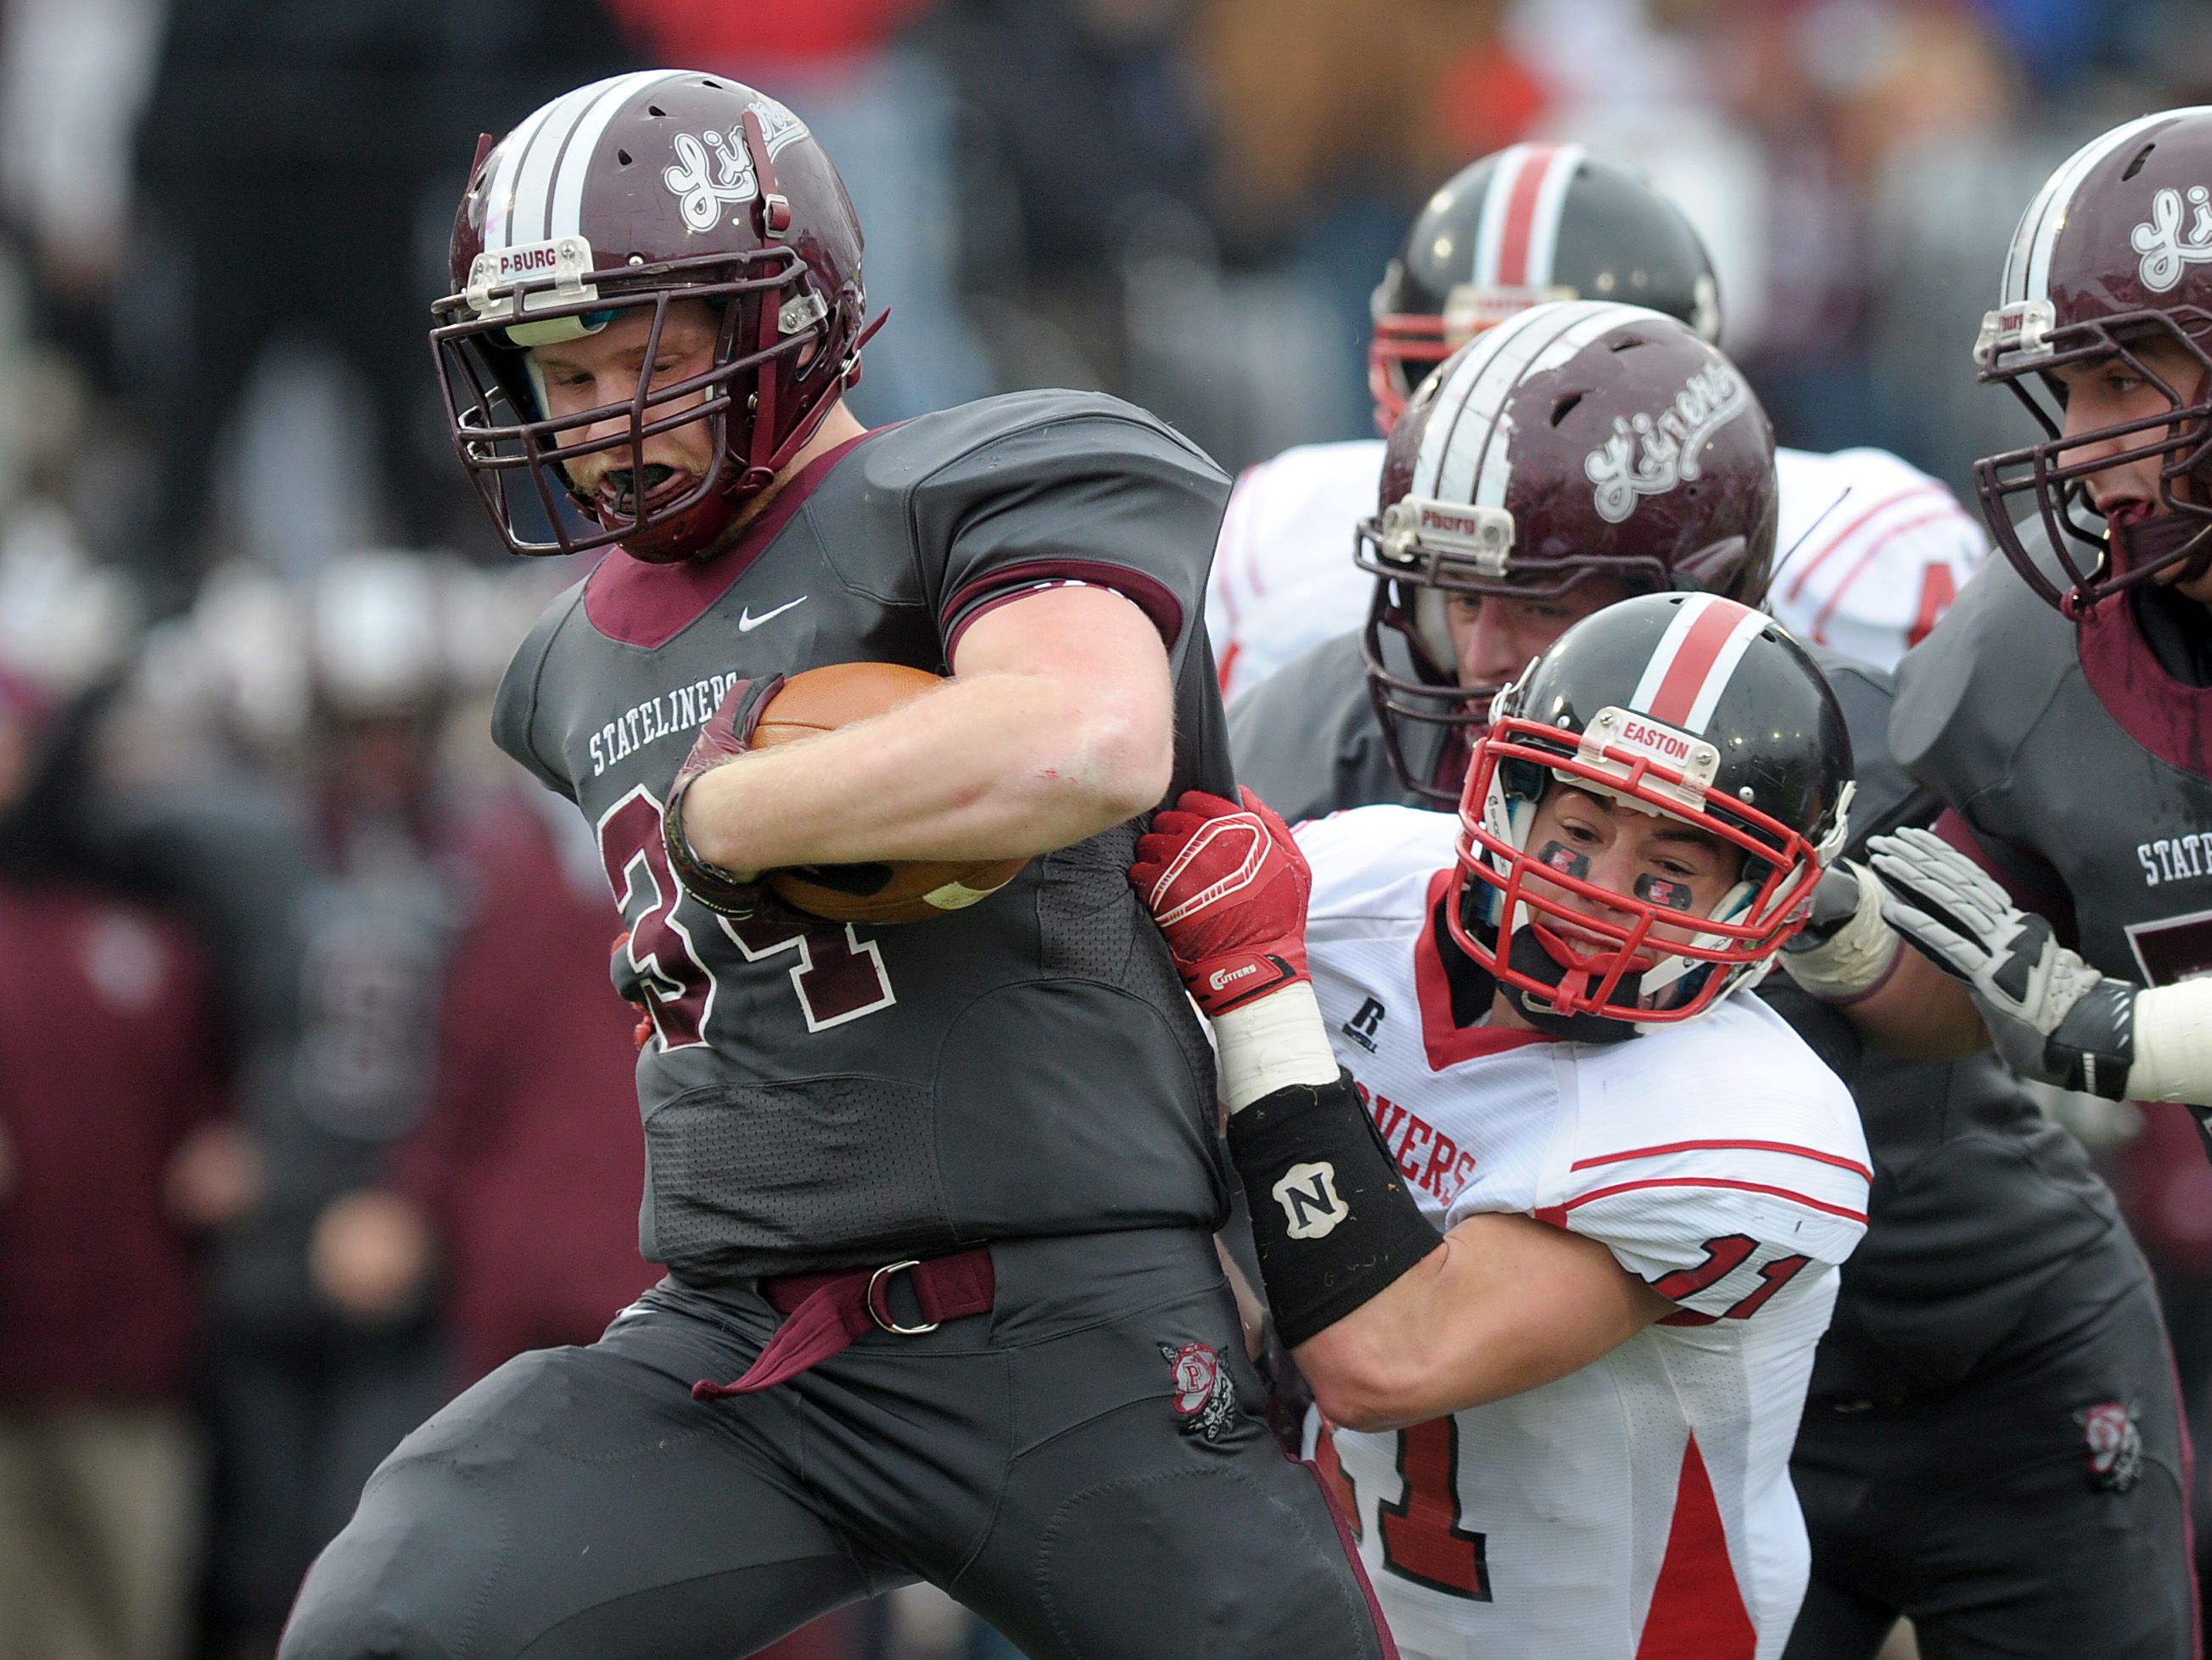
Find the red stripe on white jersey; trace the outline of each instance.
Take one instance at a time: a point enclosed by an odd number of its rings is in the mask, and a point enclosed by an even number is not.
[[[1833,554],[1878,514],[1903,502],[1931,494],[1949,495],[1946,488],[1933,480],[1885,497],[1859,514],[1811,557],[1796,565],[1787,596],[1793,600],[1800,597],[1811,576]]]
[[[1703,1454],[1693,1435],[1685,1445],[1667,1545],[1636,1651],[1636,1660],[1753,1660],[1759,1637],[1749,1614],[1730,1554],[1723,1517]]]
[[[1619,1151],[1583,1158],[1571,1164],[1571,1171],[1645,1158],[1658,1157],[1685,1152],[1712,1150],[1744,1150],[1792,1155],[1852,1172],[1870,1182],[1872,1172],[1867,1166],[1848,1158],[1796,1144],[1757,1140],[1693,1140]]]
[[[1780,1186],[1718,1177],[1681,1177],[1648,1178],[1595,1189],[1567,1201],[1559,1209],[1569,1212],[1597,1200],[1631,1191],[1662,1188],[1693,1187],[1755,1192],[1778,1197],[1864,1225],[1868,1219],[1863,1212],[1832,1204]]]
[[[1632,708],[1654,720],[1690,733],[1702,733],[1746,648],[1770,621],[1761,613],[1718,596],[1700,594],[1686,597],[1645,668],[1631,701]]]
[[[1849,568],[1816,612],[1811,627],[1815,642],[1828,644],[1826,629],[1852,586],[1867,570],[1878,554],[1899,536],[1929,525],[1961,520],[1965,516],[1955,508],[1948,505],[1887,527],[1863,549],[1856,561]]]

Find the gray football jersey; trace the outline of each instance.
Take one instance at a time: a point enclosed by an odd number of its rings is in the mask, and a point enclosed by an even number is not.
[[[678,889],[661,852],[661,805],[696,732],[733,679],[865,660],[945,672],[962,629],[986,609],[1038,587],[1075,581],[1113,587],[1143,609],[1168,642],[1176,688],[1176,753],[1170,797],[1193,786],[1234,794],[1216,683],[1200,622],[1203,586],[1228,482],[1201,451],[1144,412],[1105,397],[1053,392],[994,398],[871,434],[817,461],[779,494],[738,545],[705,562],[653,567],[615,552],[550,609],[514,659],[498,696],[494,729],[501,747],[579,805],[596,831],[635,970],[652,999],[657,1029],[637,1067],[649,1168],[641,1228],[647,1256],[696,1273],[744,1275],[859,1266],[1006,1237],[1218,1223],[1226,1192],[1209,1049],[1160,937],[1127,880],[1136,822],[1033,860],[1010,885],[966,910],[905,926],[726,922]]]
[[[1901,665],[1891,736],[1898,757],[1949,806],[1943,828],[1957,840],[1963,830],[2022,906],[2043,915],[2103,973],[2143,984],[2163,984],[2212,970],[2212,691],[2176,681],[2153,656],[2124,599],[2107,604],[2077,626],[2036,598],[2007,561],[1991,560],[1961,593],[1953,611]]]
[[[1418,806],[1431,806],[1404,789],[1390,762],[1364,676],[1357,632],[1328,640],[1287,664],[1241,698],[1229,714],[1229,738],[1241,781],[1291,824],[1355,806],[1389,803]],[[1443,742],[1444,727],[1405,722],[1409,763],[1425,771],[1432,770]],[[1411,677],[1410,655],[1393,635],[1383,644],[1404,661],[1392,666]]]
[[[2002,1067],[1986,1055],[1954,1063],[1905,1061],[1864,1048],[1844,1018],[1804,994],[1778,971],[1759,990],[1854,1091],[1875,1164],[1868,1234],[1844,1267],[1835,1317],[1815,1356],[1815,1394],[1886,1399],[1947,1385],[2042,1335],[2023,1315],[2046,1287],[2068,1271],[2113,1277],[2127,1255],[2086,1251],[2118,1224],[2113,1199],[2072,1138],[2046,1122]],[[1365,684],[1355,635],[1326,642],[1247,694],[1229,716],[1239,777],[1292,821],[1379,801],[1419,806],[1391,768]],[[1809,648],[1840,702],[1854,745],[1859,788],[1851,810],[1851,842],[1903,823],[1925,822],[1937,805],[1892,758],[1887,740],[1892,689],[1884,672],[1817,647]],[[1441,747],[1441,729],[1408,725],[1412,763],[1429,767]]]

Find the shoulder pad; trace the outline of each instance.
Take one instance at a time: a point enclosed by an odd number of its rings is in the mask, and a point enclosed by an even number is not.
[[[2039,717],[2058,684],[2075,667],[2077,656],[2072,626],[2032,593],[2007,560],[1989,560],[1940,624],[1899,666],[1890,727],[1891,753],[1909,775],[1955,806],[2004,775],[2027,728]]]

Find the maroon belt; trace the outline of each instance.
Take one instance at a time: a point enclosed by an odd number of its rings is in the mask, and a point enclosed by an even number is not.
[[[934,1259],[900,1261],[877,1268],[763,1280],[758,1287],[769,1303],[787,1317],[742,1377],[724,1384],[702,1379],[692,1387],[693,1398],[702,1401],[762,1390],[781,1383],[839,1353],[872,1326],[890,1334],[912,1335],[936,1329],[941,1322],[991,1310],[994,1298],[994,1274],[987,1246]],[[906,1272],[923,1316],[922,1324],[899,1325],[888,1306],[887,1288],[890,1276]]]

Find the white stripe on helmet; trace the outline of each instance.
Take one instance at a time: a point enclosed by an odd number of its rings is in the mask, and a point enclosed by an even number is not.
[[[1532,163],[1540,165],[1547,146],[1526,143],[1512,145],[1498,154],[1485,197],[1479,222],[1469,281],[1478,287],[1495,287],[1499,283],[1498,265],[1508,211],[1522,171]]]
[[[552,177],[569,134],[605,83],[600,82],[571,91],[556,100],[545,122],[534,135],[517,173],[509,232],[516,246],[550,240],[546,227]]]
[[[557,99],[540,106],[508,136],[501,149],[500,163],[489,187],[483,244],[486,251],[500,251],[515,245],[512,232],[517,181],[522,163],[540,131],[562,100]]]
[[[1610,301],[1559,301],[1528,307],[1477,337],[1440,393],[1415,465],[1412,492],[1442,501],[1503,507],[1510,476],[1511,434],[1498,418],[1513,388],[1530,376],[1558,368],[1616,325],[1650,319],[1644,309]]]
[[[551,187],[546,235],[548,240],[580,234],[582,195],[589,179],[593,154],[608,125],[626,105],[651,88],[665,82],[686,78],[689,71],[639,71],[598,83],[603,90],[584,112],[565,142]]]
[[[1583,146],[1562,145],[1553,154],[1546,176],[1539,188],[1531,228],[1526,287],[1540,291],[1552,286],[1558,240],[1566,195],[1587,155]]]

